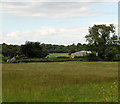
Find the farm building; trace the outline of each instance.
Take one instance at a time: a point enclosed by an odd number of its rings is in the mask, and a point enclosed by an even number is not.
[[[91,53],[91,51],[78,51],[80,52],[76,52],[71,54],[71,58],[74,58],[76,56],[84,56],[89,53]],[[97,54],[96,55],[97,57]]]

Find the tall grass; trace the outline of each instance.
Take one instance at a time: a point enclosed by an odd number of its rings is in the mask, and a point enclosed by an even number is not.
[[[99,94],[100,91],[99,88],[104,87],[108,92],[110,91],[109,87],[118,77],[118,63],[114,62],[60,62],[58,63],[30,63],[10,64],[3,64],[3,101],[6,102],[100,102],[105,101],[104,96]],[[117,98],[117,88],[114,88],[116,89],[112,92],[114,96],[114,101],[117,101],[116,96]]]

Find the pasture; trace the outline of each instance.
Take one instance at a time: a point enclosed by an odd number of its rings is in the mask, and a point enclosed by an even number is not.
[[[64,57],[65,56],[66,57],[70,55],[67,53],[50,53],[47,57],[46,55],[47,58],[58,57]]]
[[[2,83],[3,81],[3,87],[2,91],[3,97],[3,102],[101,102],[108,101],[106,102],[118,101],[118,88],[117,84],[118,74],[118,63],[116,62],[59,62],[53,63],[29,63],[9,64],[3,64],[2,77],[3,75]]]

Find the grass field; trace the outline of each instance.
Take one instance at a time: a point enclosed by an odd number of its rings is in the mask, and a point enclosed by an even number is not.
[[[10,64],[3,64],[3,88],[2,92],[3,96],[3,102],[101,102],[108,101],[106,102],[118,101],[118,90],[117,81],[116,83],[118,76],[117,78],[118,70],[118,63],[116,62],[58,62],[54,63],[30,63]]]
[[[51,53],[46,57],[52,58],[53,57],[57,57],[66,56],[67,58],[68,54],[69,53]]]

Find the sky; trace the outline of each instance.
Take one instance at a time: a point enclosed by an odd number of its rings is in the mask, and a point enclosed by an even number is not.
[[[116,2],[2,2],[1,5],[1,9],[0,13],[1,19],[1,30],[0,34],[2,35],[2,39],[0,36],[0,41],[1,43],[14,44],[24,44],[26,40],[27,41],[38,41],[42,43],[50,44],[54,44],[69,45],[75,43],[75,44],[80,43],[85,43],[86,41],[85,36],[86,34],[87,36],[89,27],[91,27],[95,24],[104,24],[108,25],[110,24],[114,24],[116,28],[116,33],[117,35],[118,27],[118,3]]]

